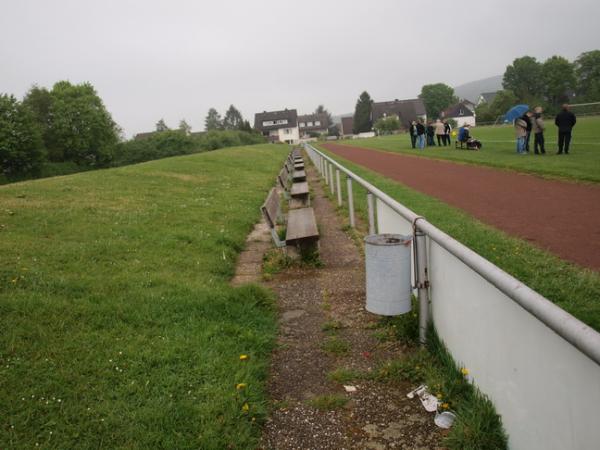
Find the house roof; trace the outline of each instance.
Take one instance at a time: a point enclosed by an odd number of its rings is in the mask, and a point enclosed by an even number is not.
[[[485,93],[481,93],[480,96],[480,101],[482,100],[487,103],[492,103],[497,94],[497,92],[487,92]]]
[[[353,134],[353,117],[342,117],[341,122],[341,131],[342,135],[346,135]]]
[[[151,131],[153,132],[147,132],[137,133],[134,137],[135,140],[141,140],[149,138],[158,132],[154,131]]]
[[[297,127],[297,109],[284,109],[286,110],[257,113],[255,115],[255,119],[254,128],[261,131],[268,131],[283,128]],[[265,121],[271,121],[284,120],[287,119],[287,123],[283,124],[275,124],[266,126],[262,126]]]
[[[442,112],[442,117],[447,118],[471,117],[474,116],[474,113],[469,106],[469,105],[464,102],[460,102],[456,104],[451,106]]]
[[[330,124],[328,119],[327,114],[323,113],[318,114],[314,113],[315,114],[302,115],[298,116],[297,120],[300,127],[300,123],[304,123],[305,125],[309,122],[315,123],[317,121],[321,122],[319,126],[314,125],[310,127],[306,126],[302,127],[300,131],[309,131],[324,130],[328,129]]]
[[[416,119],[420,116],[425,116],[426,112],[424,103],[422,99],[414,99],[400,100],[396,99],[396,100],[384,102],[374,102],[372,105],[372,121],[375,122],[380,118],[386,116],[396,115],[400,118],[401,122],[405,125]]]

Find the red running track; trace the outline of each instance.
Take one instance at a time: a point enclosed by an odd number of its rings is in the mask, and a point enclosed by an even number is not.
[[[565,259],[600,272],[600,186],[544,179],[532,175],[495,169],[481,166],[467,165],[419,157],[408,156],[368,149],[329,143],[323,145],[327,150],[397,181],[409,187],[434,197],[463,210],[485,223],[524,239]]]

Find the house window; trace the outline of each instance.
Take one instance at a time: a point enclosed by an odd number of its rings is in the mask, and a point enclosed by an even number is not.
[[[308,122],[307,126],[310,127],[314,126],[313,125],[313,122]]]
[[[315,126],[320,126],[321,124],[321,122],[319,121],[315,121]]]
[[[284,134],[291,134],[291,130],[289,128],[285,128],[287,129],[284,129]]]
[[[286,119],[280,119],[276,121],[277,126],[278,125],[287,124],[288,122],[288,120]]]
[[[464,115],[464,110],[462,109],[459,110],[459,115],[462,116]]]
[[[276,123],[273,121],[263,121],[262,123],[263,127],[270,126],[274,125]]]
[[[303,122],[300,122],[299,125],[300,128],[302,128],[306,126],[307,125]]]

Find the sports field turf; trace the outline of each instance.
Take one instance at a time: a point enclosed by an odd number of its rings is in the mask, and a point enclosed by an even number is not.
[[[516,155],[514,129],[511,125],[476,127],[472,128],[471,135],[483,142],[483,149],[479,151],[456,150],[453,143],[451,147],[427,147],[421,151],[411,148],[409,134],[403,134],[365,139],[338,141],[342,144],[442,159],[489,166],[537,174],[550,177],[571,179],[596,183],[600,182],[600,117],[579,118],[574,130],[570,155],[556,155],[557,147],[557,131],[551,118],[546,119],[547,130],[545,134],[547,151],[546,155],[533,155],[533,135],[531,139],[531,152],[527,155]]]
[[[0,448],[201,448],[206,449],[253,448],[259,435],[259,425],[265,413],[263,383],[275,332],[275,318],[270,295],[258,287],[232,288],[228,283],[246,236],[259,217],[259,207],[285,157],[287,146],[264,145],[229,149],[156,161],[133,166],[0,186]]]

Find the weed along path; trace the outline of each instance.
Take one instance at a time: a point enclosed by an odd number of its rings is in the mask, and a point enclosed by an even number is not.
[[[531,175],[494,169],[490,168],[395,154],[363,148],[327,143],[323,147],[340,156],[402,183],[407,186],[460,208],[480,220],[510,234],[524,239],[565,259],[596,271],[600,271],[600,186],[570,182],[544,179]]]
[[[396,338],[386,339],[378,325],[381,319],[364,310],[364,261],[356,245],[343,230],[342,220],[324,193],[312,167],[308,167],[307,171],[314,198],[312,202],[319,225],[321,267],[291,266],[263,283],[277,294],[280,324],[277,348],[273,355],[268,389],[272,402],[271,414],[265,425],[261,449],[362,449],[407,448],[438,449],[443,435],[433,422],[433,416],[426,412],[417,400],[409,400],[406,395],[414,386],[406,382],[380,380],[375,375],[384,362],[402,357],[403,347]],[[248,240],[249,248],[239,265],[237,281],[251,281],[255,250],[263,248],[264,240],[256,236]]]

